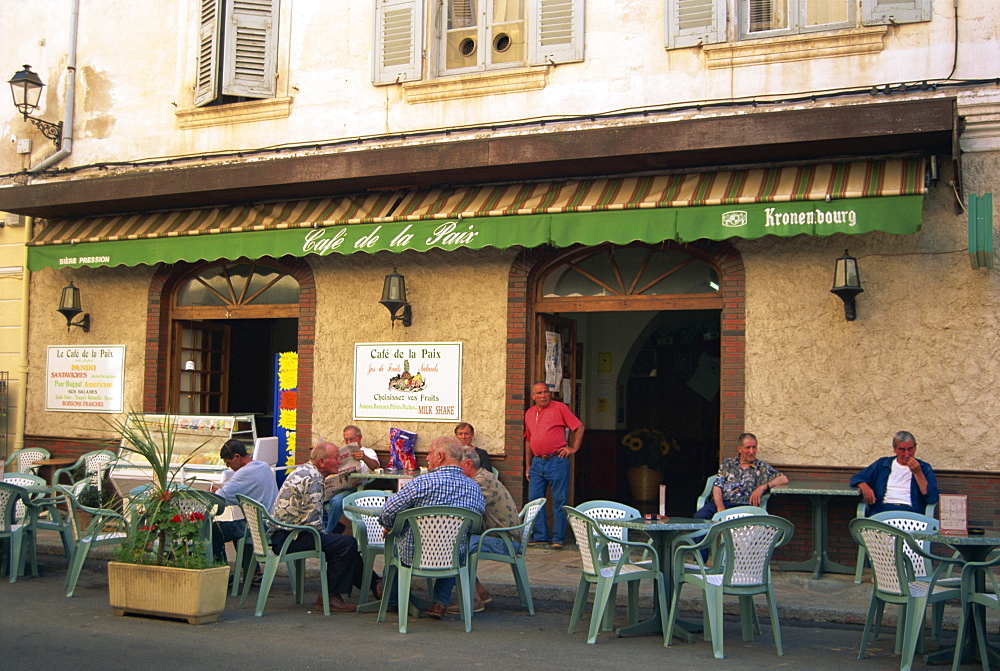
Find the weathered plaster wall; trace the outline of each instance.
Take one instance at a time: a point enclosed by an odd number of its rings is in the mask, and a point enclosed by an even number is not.
[[[939,469],[1000,470],[1000,453],[992,449],[1000,411],[996,383],[1000,369],[1000,271],[971,270],[968,257],[967,216],[956,214],[948,166],[925,200],[923,231],[909,236],[872,235],[738,241],[747,271],[746,334],[746,427],[761,437],[761,458],[778,463],[858,467],[890,453],[891,435],[898,430],[911,430],[920,444],[918,455]],[[858,319],[847,323],[841,301],[830,292],[834,262],[846,247],[858,260],[864,293],[857,298]],[[977,193],[1000,191],[997,153],[965,156],[966,188]]]
[[[47,346],[73,346],[126,345],[124,411],[142,408],[142,398],[146,329],[146,301],[152,270],[145,265],[133,268],[76,269],[71,272],[47,269],[31,274],[29,332],[29,371],[26,428],[26,434],[79,438],[100,438],[109,436],[104,419],[114,416],[101,413],[52,412],[45,410],[45,379]],[[55,310],[59,302],[61,290],[71,279],[80,290],[83,310],[92,316],[89,334],[76,327],[67,332],[65,318]]]
[[[343,425],[351,423],[354,344],[360,342],[463,342],[462,418],[476,426],[477,445],[493,454],[503,454],[506,335],[507,275],[516,252],[487,249],[475,252],[463,249],[452,252],[431,251],[423,254],[415,253],[311,257],[317,284],[317,318],[313,437],[318,440],[321,435],[340,442]],[[440,435],[452,435],[454,424],[434,422],[357,422],[364,432],[366,445],[387,451],[390,426],[418,432],[418,450],[425,451],[431,440]],[[413,326],[404,329],[399,322],[392,328],[387,310],[378,303],[384,278],[395,266],[405,278],[407,295],[413,310]]]

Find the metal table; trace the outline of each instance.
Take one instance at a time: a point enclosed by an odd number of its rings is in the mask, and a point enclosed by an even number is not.
[[[948,545],[958,551],[965,562],[983,562],[994,548],[1000,546],[1000,531],[989,529],[983,535],[952,535],[911,532],[914,538]],[[965,640],[956,644],[962,646],[961,663],[968,663],[979,659],[976,627],[970,621],[966,628]],[[951,663],[954,657],[955,646],[950,646],[924,656],[926,664],[943,663]],[[986,641],[986,648],[990,663],[996,666],[1000,661],[1000,649]],[[975,573],[975,591],[986,592],[984,568]],[[974,608],[980,609],[980,613],[985,622],[985,605],[973,604]]]
[[[680,534],[710,528],[712,521],[690,518],[671,517],[664,520],[648,522],[642,519],[600,519],[601,524],[621,526],[627,529],[640,530],[648,535],[659,557],[661,571],[664,581],[665,599],[669,608],[673,589],[671,544]],[[659,613],[658,599],[654,598],[654,613],[652,617],[639,623],[621,628],[617,632],[619,636],[642,634],[661,634],[662,630],[661,618],[666,618],[668,613]],[[693,640],[692,634],[700,630],[697,624],[677,621],[673,634],[689,642]],[[600,614],[593,614],[592,617],[600,617]]]
[[[836,562],[829,558],[827,546],[828,528],[828,505],[831,498],[838,496],[858,497],[860,494],[857,488],[840,485],[830,485],[816,484],[812,486],[779,486],[771,490],[772,495],[798,495],[807,497],[811,505],[812,529],[812,551],[809,559],[801,562],[782,562],[781,569],[787,571],[811,571],[815,579],[819,580],[823,573],[837,573],[850,574],[854,573],[854,568]]]

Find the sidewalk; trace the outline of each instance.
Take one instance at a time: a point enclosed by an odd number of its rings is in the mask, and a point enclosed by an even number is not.
[[[864,625],[870,601],[872,586],[870,575],[867,570],[863,581],[859,586],[853,582],[853,575],[827,574],[819,580],[813,580],[811,573],[773,571],[774,589],[781,620]],[[580,557],[575,545],[566,545],[563,549],[529,548],[527,566],[534,600],[573,601],[580,575]],[[485,561],[479,564],[478,578],[495,595],[517,598],[517,592],[510,566],[496,562]],[[55,531],[44,531],[39,534],[39,555],[63,555],[62,547]],[[700,593],[689,586],[682,591],[681,609],[690,612],[701,611]],[[953,630],[958,627],[959,605],[949,603],[945,610],[944,628]],[[644,580],[639,603],[646,608],[652,606],[652,586]],[[102,547],[91,551],[88,562],[112,557],[110,548]],[[1000,621],[997,611],[987,610],[988,631],[995,631]],[[883,623],[895,627],[897,608],[886,608]],[[727,597],[726,613],[738,615],[738,601]],[[318,565],[307,566],[307,579],[318,580]],[[766,615],[766,606],[763,598],[756,598],[758,611]],[[619,590],[619,603],[624,604],[626,590]],[[381,566],[377,562],[375,569],[381,573]]]

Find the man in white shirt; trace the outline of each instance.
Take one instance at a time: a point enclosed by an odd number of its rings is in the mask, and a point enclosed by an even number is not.
[[[278,494],[276,483],[275,474],[266,462],[254,460],[248,455],[245,445],[237,439],[230,439],[220,448],[220,457],[233,472],[221,487],[213,489],[215,493],[226,501],[227,506],[239,506],[235,495],[242,494],[257,501],[269,510]],[[244,519],[229,521],[214,521],[213,526],[213,551],[216,561],[226,562],[225,543],[229,541],[236,542],[244,536],[247,527]]]
[[[935,474],[929,463],[916,460],[916,440],[910,432],[900,431],[895,434],[892,441],[895,457],[882,457],[851,478],[850,485],[858,488],[868,506],[867,515],[890,511],[907,511],[925,514],[926,506],[937,502],[939,495]]]
[[[359,463],[358,473],[367,474],[381,466],[377,455],[373,449],[362,446],[363,435],[360,428],[354,425],[349,425],[343,428],[343,434],[345,445],[342,449],[350,451],[350,457]],[[341,519],[343,515],[343,501],[348,495],[357,491],[357,486],[339,489],[329,500],[327,510],[326,533],[340,533],[344,528]]]

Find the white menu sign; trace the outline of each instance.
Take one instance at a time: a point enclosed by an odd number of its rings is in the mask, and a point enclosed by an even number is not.
[[[355,345],[354,394],[354,420],[394,420],[455,422],[461,419],[461,383],[462,343],[364,343]]]
[[[109,346],[74,346],[68,347],[48,346],[46,372],[46,411],[123,413],[125,345]]]
[[[949,535],[963,535],[967,533],[967,495],[952,495],[940,494],[939,498],[940,514],[940,529],[942,534]]]

